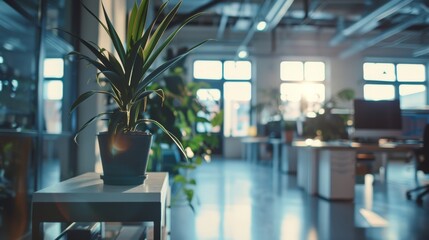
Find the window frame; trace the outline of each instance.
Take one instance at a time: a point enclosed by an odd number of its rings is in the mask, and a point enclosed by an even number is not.
[[[281,85],[284,83],[289,83],[304,84],[302,85],[309,84],[322,84],[324,87],[324,100],[320,102],[321,105],[329,99],[331,95],[331,71],[330,66],[331,64],[329,58],[317,57],[290,57],[286,58],[281,58],[277,65],[278,71],[279,91],[281,91]],[[303,66],[303,80],[281,80],[281,65],[284,61],[302,62]],[[313,81],[305,79],[305,62],[323,62],[325,66],[324,76],[324,80],[315,80]],[[281,92],[279,92],[279,97],[281,97]]]
[[[361,65],[362,69],[362,82],[363,80],[362,89],[362,97],[364,98],[365,93],[364,90],[365,85],[369,84],[372,85],[389,85],[394,87],[394,99],[401,99],[400,92],[400,85],[424,85],[426,88],[426,100],[425,105],[429,105],[429,64],[423,60],[403,59],[396,59],[393,62],[391,59],[379,58],[365,58]],[[364,79],[364,72],[363,65],[366,63],[386,63],[394,65],[394,70],[395,80],[393,81],[376,80],[368,79]],[[424,66],[425,70],[425,81],[418,80],[414,81],[398,81],[397,64],[419,64]],[[402,108],[402,105],[400,109],[409,109],[407,108]],[[420,108],[423,109],[424,107]]]
[[[191,68],[190,67],[189,75],[190,79],[195,82],[203,82],[209,84],[209,88],[214,88],[219,89],[221,93],[220,106],[220,110],[223,111],[225,110],[225,96],[224,84],[233,82],[238,83],[249,83],[251,90],[251,97],[249,103],[251,107],[254,100],[255,89],[254,88],[255,66],[255,62],[251,58],[243,59],[237,59],[233,56],[221,56],[223,57],[215,56],[205,56],[203,57],[197,57],[189,59]],[[210,79],[194,78],[194,61],[220,61],[222,64],[221,72],[222,70],[222,75],[220,79]],[[250,62],[251,66],[250,79],[229,79],[225,78],[225,74],[224,70],[225,66],[224,63],[228,61],[246,61]],[[244,136],[229,135],[225,135],[224,122],[223,122],[219,133],[222,138],[239,138]],[[249,116],[249,126],[251,126],[253,122],[253,115],[251,109],[248,114]]]

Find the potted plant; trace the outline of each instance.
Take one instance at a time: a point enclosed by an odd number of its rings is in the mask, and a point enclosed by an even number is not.
[[[96,79],[101,88],[81,94],[71,106],[72,112],[87,99],[95,94],[107,95],[112,99],[116,109],[112,111],[99,113],[87,121],[77,132],[75,140],[79,133],[96,120],[102,117],[108,121],[108,131],[98,134],[99,145],[103,168],[102,178],[105,184],[121,185],[140,184],[144,181],[152,135],[141,128],[148,124],[155,125],[164,131],[172,140],[186,158],[186,154],[180,141],[161,124],[145,115],[146,107],[151,95],[157,95],[163,100],[164,94],[162,89],[149,90],[149,85],[158,79],[161,74],[184,57],[190,52],[204,43],[204,41],[194,46],[187,51],[155,67],[155,62],[163,51],[171,42],[180,30],[193,19],[200,15],[200,13],[193,15],[185,20],[166,37],[162,38],[164,33],[176,15],[181,4],[180,0],[166,15],[161,14],[167,6],[167,2],[161,5],[155,17],[146,29],[150,0],[142,0],[139,5],[135,4],[131,11],[127,29],[125,47],[110,20],[103,5],[103,13],[106,24],[101,21],[97,16],[84,6],[87,11],[98,21],[100,26],[108,33],[117,55],[78,37],[81,43],[89,49],[95,58],[76,51],[70,53],[85,60],[98,69]],[[109,90],[105,90],[101,83],[103,80]]]
[[[345,88],[336,93],[332,98],[323,103],[322,107],[323,111],[315,112],[315,118],[306,118],[304,126],[304,136],[311,138],[317,138],[326,141],[336,140],[343,139],[348,139],[348,134],[347,129],[348,123],[347,123],[350,118],[350,113],[334,114],[333,110],[337,108],[338,102],[349,102],[354,99],[355,93],[353,89]]]
[[[269,132],[267,133],[269,137],[284,139],[288,143],[292,142],[293,138],[296,128],[296,121],[289,118],[287,118],[288,105],[288,101],[281,98],[279,88],[270,88],[262,91],[261,94],[263,96],[263,100],[256,105],[251,108],[255,110],[261,115],[261,122],[267,124],[267,128]]]

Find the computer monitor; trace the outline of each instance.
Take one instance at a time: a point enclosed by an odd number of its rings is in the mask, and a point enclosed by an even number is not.
[[[407,139],[408,140],[422,140],[424,130],[427,124],[429,124],[429,111],[427,110],[408,109],[402,111],[402,124],[403,128],[402,131],[403,137]]]
[[[271,138],[280,138],[281,136],[282,128],[281,126],[282,122],[280,121],[271,121],[266,124],[266,133],[265,135]]]
[[[386,100],[376,101],[357,99],[354,102],[354,130],[353,137],[363,139],[396,138],[402,136],[402,118],[399,100]]]

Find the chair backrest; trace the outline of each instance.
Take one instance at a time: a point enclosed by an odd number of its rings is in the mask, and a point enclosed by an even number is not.
[[[429,124],[427,124],[424,129],[423,136],[423,147],[420,151],[420,158],[418,155],[417,164],[417,169],[422,171],[427,174],[429,173]]]
[[[425,129],[424,127],[423,138],[423,143],[424,147],[429,147],[429,124],[426,124]]]

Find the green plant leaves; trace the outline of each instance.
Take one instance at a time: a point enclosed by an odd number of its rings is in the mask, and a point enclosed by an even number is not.
[[[130,16],[128,27],[127,38],[127,46],[129,47],[133,45],[142,36],[146,22],[148,10],[149,2],[148,0],[143,0],[139,6],[138,7],[136,3],[135,2]]]
[[[153,71],[141,81],[139,82],[137,91],[142,91],[151,83],[161,74],[184,57],[186,56],[192,51],[207,42],[209,40],[205,40],[205,41],[199,43],[191,48],[186,52],[180,55],[175,57],[164,63]]]
[[[153,49],[149,52],[148,50],[144,56],[147,60],[143,68],[143,71],[146,72],[153,63],[155,60],[159,55],[171,42],[175,37],[180,30],[188,23],[192,20],[202,14],[195,14],[187,19],[173,32],[171,33],[160,47],[153,53],[152,54]],[[186,52],[182,54],[181,55],[185,56],[191,52],[192,50],[206,42],[208,40],[196,45],[197,46],[193,47]],[[180,57],[178,60],[182,59],[184,57]],[[150,40],[152,41],[155,39],[153,38]],[[147,58],[150,56],[149,60]],[[162,36],[162,33],[158,33],[161,34]],[[152,46],[155,47],[155,45]],[[147,49],[146,47],[145,50]]]
[[[176,14],[181,4],[180,0],[171,11],[164,18],[156,29],[152,36],[148,41],[144,48],[143,53],[144,59],[148,59],[151,54],[152,54],[154,49],[159,42],[162,36]],[[150,66],[153,63],[149,63]],[[157,57],[156,55],[155,58]]]
[[[158,127],[165,133],[170,137],[177,146],[187,161],[188,161],[188,158],[184,148],[182,144],[177,138],[176,136],[175,136],[163,126],[163,125],[156,121],[152,119],[142,119],[138,121],[137,120],[136,125],[138,125],[144,122],[148,123],[152,123],[156,125]]]
[[[105,9],[104,5],[102,4],[103,11],[105,19],[107,23],[108,29],[108,33],[115,49],[117,52],[123,64],[125,64],[125,51],[122,43],[114,27],[109,18]]]
[[[70,112],[71,112],[80,104],[96,93],[109,95],[113,97],[115,97],[112,93],[105,91],[97,91],[93,90],[84,93],[79,96],[72,105],[71,108]]]
[[[213,117],[212,121],[211,119],[211,124],[214,126],[220,126],[222,124],[223,120],[223,111],[222,111],[218,113]]]
[[[164,14],[168,1],[163,3],[159,8],[155,18],[147,27],[150,0],[141,0],[140,4],[135,3],[131,11],[124,45],[107,13],[105,6],[102,3],[102,12],[105,24],[92,12],[85,6],[83,6],[98,22],[108,35],[116,53],[108,51],[92,43],[68,33],[78,39],[91,52],[91,56],[78,52],[70,52],[88,62],[100,71],[94,76],[102,89],[89,91],[81,94],[71,106],[71,112],[93,95],[98,94],[108,95],[116,103],[118,110],[108,113],[100,113],[89,120],[79,129],[78,133],[101,116],[105,116],[109,119],[108,132],[127,131],[138,131],[138,124],[145,123],[156,125],[177,145],[183,155],[187,159],[184,147],[180,141],[159,122],[151,119],[144,118],[144,114],[150,94],[155,94],[162,98],[161,105],[164,99],[164,93],[161,89],[153,90],[147,90],[148,86],[156,81],[159,76],[198,47],[207,41],[201,42],[178,56],[168,60],[156,67],[153,66],[156,61],[182,28],[191,21],[200,15],[200,13],[193,15],[182,22],[177,28],[164,38],[163,36],[176,15],[182,3],[179,1],[168,13]],[[188,112],[187,117],[198,122],[199,118]],[[108,90],[100,84],[102,79],[107,83]]]
[[[79,129],[75,135],[74,140],[77,144],[77,138],[80,133],[81,132],[89,125],[102,116],[106,115],[110,115],[113,113],[109,112],[103,112],[105,113],[100,113],[93,117],[83,124],[81,128]]]

